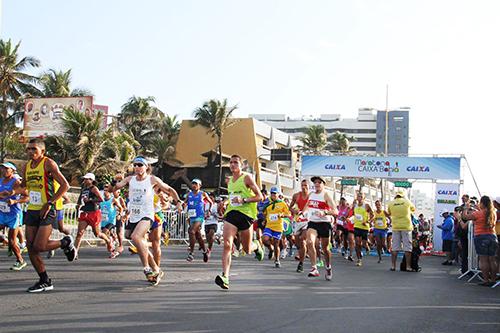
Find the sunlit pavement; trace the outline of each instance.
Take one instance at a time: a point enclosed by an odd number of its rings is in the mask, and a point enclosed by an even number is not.
[[[54,258],[46,261],[47,269],[55,287],[53,291],[37,294],[29,294],[24,291],[38,278],[31,265],[21,272],[8,271],[14,259],[8,257],[5,249],[0,249],[0,332],[60,332],[66,329],[75,332],[371,332],[500,332],[500,287],[495,290],[458,280],[458,267],[441,265],[442,257],[421,257],[422,273],[390,272],[388,256],[380,265],[375,257],[366,257],[363,267],[358,267],[335,254],[333,282],[324,280],[324,269],[320,278],[307,278],[309,264],[305,264],[305,272],[300,274],[295,272],[297,262],[289,257],[282,262],[282,269],[276,269],[270,260],[256,261],[252,255],[234,259],[229,291],[223,291],[212,282],[221,269],[220,259],[221,249],[217,247],[208,263],[203,263],[201,252],[196,253],[196,260],[191,263],[186,262],[186,246],[175,245],[163,249],[165,277],[159,286],[153,287],[145,282],[139,258],[126,253],[116,259],[108,259],[104,247],[82,249],[78,261],[69,264],[60,251]]]

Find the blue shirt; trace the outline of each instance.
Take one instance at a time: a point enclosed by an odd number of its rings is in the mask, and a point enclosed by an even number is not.
[[[441,224],[442,234],[442,240],[453,240],[454,237],[453,232],[454,221],[452,217],[450,216],[448,216],[444,221],[442,225]]]
[[[192,191],[188,193],[187,199],[188,217],[191,219],[204,219],[204,211],[203,192],[201,191],[200,190],[196,196]]]
[[[10,199],[14,200],[18,200],[20,197],[20,195],[15,195],[8,198],[0,199],[0,214],[10,217],[15,217],[16,215],[21,213],[21,204],[17,203],[13,205],[8,205],[6,201]],[[18,178],[14,177],[4,185],[4,178],[0,178],[0,192],[5,191],[12,191],[12,190],[17,179]]]
[[[266,198],[266,199],[257,203],[257,211],[258,209],[257,219],[263,221],[265,218],[263,213],[265,209],[270,203],[270,202],[269,198]]]
[[[116,208],[113,204],[114,197],[112,196],[107,200],[103,200],[105,201],[100,202],[100,207],[102,216],[101,225],[104,226],[108,224],[116,224]]]

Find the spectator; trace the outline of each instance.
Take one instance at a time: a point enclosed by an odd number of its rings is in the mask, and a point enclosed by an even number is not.
[[[461,253],[461,273],[463,274],[468,271],[468,221],[463,221],[461,214],[463,210],[462,206],[457,206],[459,207],[455,207],[453,215],[455,220],[457,221],[458,225],[456,229],[456,234],[459,240],[459,245]]]
[[[495,213],[492,201],[487,195],[480,198],[479,211],[468,213],[464,212],[462,217],[467,220],[472,220],[474,225],[474,243],[476,251],[479,257],[479,263],[484,281],[481,285],[486,286],[492,286],[495,284],[496,276],[498,269],[496,254],[498,246],[498,242],[495,230],[497,217]]]
[[[496,222],[495,231],[497,236],[497,240],[500,239],[500,196],[496,197],[493,203],[494,203],[494,207],[496,208]],[[497,260],[497,274],[499,273],[500,267],[500,244],[497,248],[496,258]]]
[[[446,261],[443,262],[442,265],[452,265],[453,263],[452,254],[453,232],[454,221],[449,212],[446,210],[442,212],[441,211],[441,215],[444,219],[443,224],[436,226],[442,230],[442,250],[446,255]]]
[[[425,218],[423,214],[420,214],[419,217],[419,227],[418,225],[419,232],[421,236],[420,242],[421,244],[424,248],[424,250],[427,249],[429,240],[430,230],[430,222],[426,219]]]

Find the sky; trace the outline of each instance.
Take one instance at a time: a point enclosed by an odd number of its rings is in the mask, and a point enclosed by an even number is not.
[[[60,70],[72,69],[73,87],[89,88],[95,96],[95,103],[109,105],[111,113],[118,113],[121,106],[132,96],[155,96],[158,108],[183,120],[192,117],[193,110],[209,99],[228,99],[229,104],[239,105],[235,115],[243,117],[253,113],[283,113],[293,116],[338,113],[345,118],[356,118],[358,107],[386,108],[386,85],[389,85],[389,109],[410,106],[410,154],[464,154],[471,166],[482,194],[500,196],[500,179],[495,171],[500,158],[496,152],[499,125],[500,29],[500,1],[420,0],[369,0],[281,1],[261,0],[245,1],[223,0],[199,1],[59,0],[3,0],[0,29],[0,38],[21,41],[20,54],[38,57],[43,64],[37,73],[50,68]],[[472,193],[476,190],[468,171],[464,167],[464,190]]]

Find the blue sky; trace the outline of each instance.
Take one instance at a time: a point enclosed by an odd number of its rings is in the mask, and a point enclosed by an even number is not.
[[[278,113],[316,115],[323,113],[339,113],[346,117],[354,117],[359,107],[385,108],[385,85],[390,87],[389,107],[411,106],[411,153],[464,153],[472,165],[482,192],[500,196],[500,181],[491,177],[500,158],[494,154],[498,137],[495,132],[499,123],[498,82],[500,75],[500,47],[498,42],[500,1],[419,0],[411,1],[289,1],[123,1],[27,1],[3,0],[0,34],[3,39],[22,40],[21,54],[35,56],[42,61],[43,69],[72,69],[74,86],[88,88],[96,95],[95,103],[109,105],[113,114],[132,96],[155,96],[159,107],[168,114],[177,114],[181,119],[190,117],[194,109],[210,98],[227,98],[230,103],[239,104],[238,117],[252,113]],[[466,176],[466,190],[472,189],[472,182]]]

